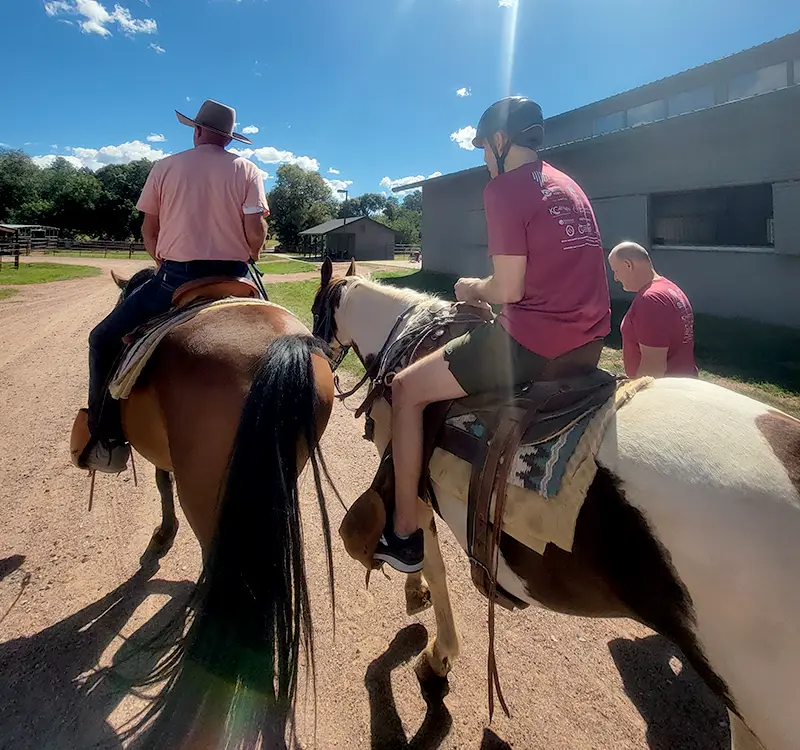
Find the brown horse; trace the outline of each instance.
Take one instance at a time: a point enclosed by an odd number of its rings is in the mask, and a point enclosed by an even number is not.
[[[297,478],[309,459],[313,469],[324,532],[332,596],[333,578],[329,528],[319,472],[324,466],[318,443],[330,416],[333,400],[333,379],[325,348],[292,313],[277,305],[261,302],[219,307],[172,328],[155,351],[129,397],[121,402],[124,431],[132,446],[157,468],[156,480],[162,495],[163,518],[149,549],[161,555],[170,547],[176,531],[171,478],[174,474],[180,504],[202,548],[204,567],[186,611],[192,621],[187,633],[176,633],[172,652],[148,678],[151,682],[166,680],[166,686],[131,732],[154,720],[140,738],[142,747],[176,748],[282,746],[293,709],[301,645],[305,648],[313,671],[313,635],[303,555]],[[125,280],[111,274],[125,296],[154,275],[150,267]]]

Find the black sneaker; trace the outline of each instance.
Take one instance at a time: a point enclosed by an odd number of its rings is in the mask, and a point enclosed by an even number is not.
[[[405,573],[419,572],[423,568],[424,552],[424,538],[422,529],[418,529],[405,539],[400,539],[391,529],[386,529],[380,539],[374,555],[375,560],[387,563],[398,571]]]

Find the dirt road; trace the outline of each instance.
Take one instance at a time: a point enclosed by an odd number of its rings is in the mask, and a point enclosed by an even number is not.
[[[175,545],[156,573],[137,573],[140,557],[160,516],[152,468],[140,458],[136,488],[130,472],[118,477],[98,476],[94,510],[87,512],[88,480],[69,463],[68,440],[75,409],[84,404],[87,367],[86,337],[91,327],[113,304],[116,291],[106,271],[101,277],[20,288],[20,294],[0,305],[0,748],[81,750],[104,738],[110,747],[123,747],[114,732],[136,706],[112,678],[92,673],[97,664],[108,665],[128,635],[151,632],[188,593],[198,571],[198,546],[184,522]],[[513,715],[510,721],[498,710],[491,728],[486,728],[486,602],[471,586],[465,557],[446,528],[440,533],[464,650],[451,675],[445,704],[426,708],[411,666],[434,624],[431,610],[413,619],[404,614],[403,577],[374,575],[366,591],[363,572],[334,539],[337,592],[337,631],[333,640],[319,523],[306,485],[305,537],[316,624],[318,681],[317,748],[497,748],[713,750],[726,747],[727,721],[721,708],[689,668],[681,669],[667,641],[628,621],[591,621],[530,609],[524,613],[497,612],[499,673]],[[368,485],[377,464],[372,446],[361,438],[362,425],[338,404],[323,441],[334,479],[349,504]],[[311,710],[301,712],[301,738],[311,740]],[[343,513],[331,496],[330,511],[336,529]],[[123,274],[141,265],[112,262]]]

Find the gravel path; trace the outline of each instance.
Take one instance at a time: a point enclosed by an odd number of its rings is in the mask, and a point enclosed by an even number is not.
[[[199,550],[187,524],[183,523],[175,546],[152,577],[137,573],[139,559],[160,516],[152,468],[139,458],[137,488],[129,471],[120,477],[98,476],[94,508],[87,513],[88,481],[69,461],[68,438],[75,410],[85,402],[88,330],[112,307],[117,292],[106,272],[100,277],[19,288],[20,294],[0,305],[0,748],[81,750],[104,738],[110,747],[123,747],[114,732],[138,705],[108,678],[92,674],[96,665],[109,665],[128,636],[151,631],[185,597],[198,573]],[[456,663],[444,704],[426,708],[411,665],[434,627],[432,610],[412,619],[404,614],[403,577],[374,575],[366,591],[363,570],[345,554],[336,534],[334,540],[337,592],[337,630],[333,639],[321,538],[308,480],[304,482],[305,538],[316,625],[318,681],[316,748],[502,748],[715,750],[728,747],[724,712],[689,668],[681,669],[671,644],[632,622],[571,618],[532,608],[516,615],[497,609],[498,672],[513,715],[509,721],[498,707],[491,729],[487,727],[486,670],[486,603],[471,584],[465,556],[445,527],[440,533],[462,639],[462,657]],[[338,404],[322,443],[334,478],[348,505],[369,483],[377,466],[373,447],[361,438],[362,425]],[[143,266],[141,262],[65,259],[58,262],[90,263],[127,273]],[[311,709],[301,711],[300,736],[310,744],[313,725]],[[335,530],[344,514],[331,495],[329,506]]]

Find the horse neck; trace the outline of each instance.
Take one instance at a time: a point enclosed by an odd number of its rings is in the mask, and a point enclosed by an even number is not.
[[[337,319],[337,324],[341,333],[356,346],[362,357],[378,354],[395,326],[398,318],[411,304],[425,302],[425,297],[418,293],[383,287],[364,280],[358,280],[349,285],[343,296]]]

